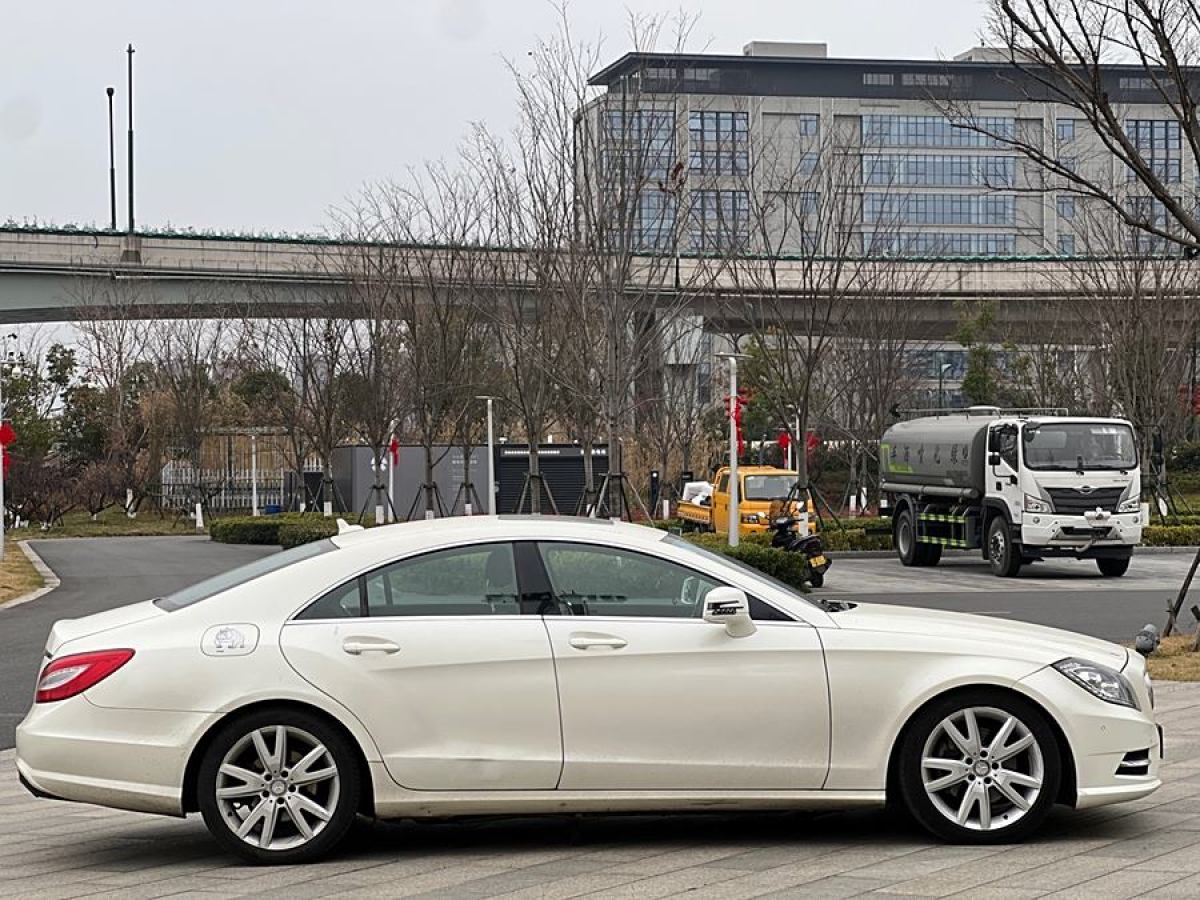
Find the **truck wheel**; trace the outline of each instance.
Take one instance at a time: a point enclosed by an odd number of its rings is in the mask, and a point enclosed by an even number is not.
[[[1119,577],[1124,575],[1127,571],[1131,561],[1131,557],[1119,557],[1115,558],[1100,558],[1096,560],[1101,575],[1105,577]]]
[[[937,566],[942,555],[943,546],[934,544],[922,544],[918,546],[923,553],[923,561],[919,564],[930,567]]]
[[[1002,577],[1015,577],[1019,572],[1022,562],[1022,558],[1019,551],[1014,545],[1007,522],[1002,516],[996,515],[988,527],[987,542],[988,556],[993,574]]]
[[[914,566],[922,564],[918,561],[918,551],[913,514],[911,508],[905,506],[898,514],[894,528],[893,541],[898,558],[904,566]]]

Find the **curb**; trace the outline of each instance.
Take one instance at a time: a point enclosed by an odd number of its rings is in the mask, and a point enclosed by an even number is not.
[[[42,559],[29,545],[28,540],[22,540],[17,543],[35,569],[42,578],[44,583],[42,587],[30,592],[0,604],[0,610],[12,608],[37,599],[59,587],[61,582],[57,575],[50,569]]]

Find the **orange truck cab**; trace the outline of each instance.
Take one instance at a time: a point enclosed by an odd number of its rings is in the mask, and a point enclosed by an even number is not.
[[[788,497],[797,480],[797,472],[770,466],[738,466],[740,535],[763,532],[769,529],[772,513],[772,504]],[[693,527],[722,534],[728,533],[729,495],[729,467],[720,467],[715,473],[708,492],[696,500],[683,500],[678,504],[677,513],[679,518]],[[811,534],[816,529],[811,500],[808,504]]]

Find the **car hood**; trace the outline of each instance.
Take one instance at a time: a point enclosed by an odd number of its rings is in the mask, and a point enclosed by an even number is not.
[[[843,629],[866,630],[988,644],[994,653],[1008,647],[1014,657],[1049,664],[1066,657],[1077,657],[1103,664],[1120,671],[1128,663],[1128,651],[1119,645],[1073,632],[1006,619],[896,605],[864,603],[832,615],[835,624]]]
[[[55,655],[62,646],[68,642],[138,622],[165,613],[151,601],[147,600],[76,619],[62,619],[54,623],[45,647],[46,653],[51,656]]]

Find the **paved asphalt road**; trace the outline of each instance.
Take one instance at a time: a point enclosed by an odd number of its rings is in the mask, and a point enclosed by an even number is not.
[[[1163,626],[1167,602],[1177,595],[1192,559],[1191,549],[1180,552],[1148,552],[1136,555],[1127,574],[1120,578],[1102,578],[1093,562],[1069,560],[1048,560],[1024,567],[1016,579],[995,578],[977,553],[946,554],[939,566],[931,569],[904,568],[894,557],[836,557],[819,595],[863,602],[885,602],[1006,617],[1082,632],[1110,640],[1128,643],[1147,622]],[[1200,601],[1200,577],[1184,609]],[[1196,625],[1190,613],[1182,613],[1182,625],[1190,630]]]
[[[174,537],[63,539],[31,542],[34,549],[61,579],[61,587],[27,604],[0,611],[0,749],[12,747],[15,727],[28,709],[45,642],[53,622],[65,618],[75,618],[162,595],[272,552],[274,548],[216,544],[203,537]]]
[[[837,557],[821,595],[864,601],[881,601],[1002,616],[1082,631],[1112,640],[1127,641],[1147,622],[1162,623],[1166,600],[1175,594],[1190,562],[1190,553],[1148,554],[1136,556],[1128,575],[1119,579],[1100,578],[1093,563],[1054,560],[1033,565],[1015,579],[996,579],[974,555],[947,556],[936,569],[905,569],[893,558]],[[47,633],[55,620],[81,616],[166,593],[273,551],[268,548],[215,544],[202,537],[63,539],[33,542],[33,546],[62,581],[60,588],[28,604],[0,611],[0,750],[13,746],[13,730],[27,710]],[[1185,614],[1184,626],[1191,627],[1191,617]]]

